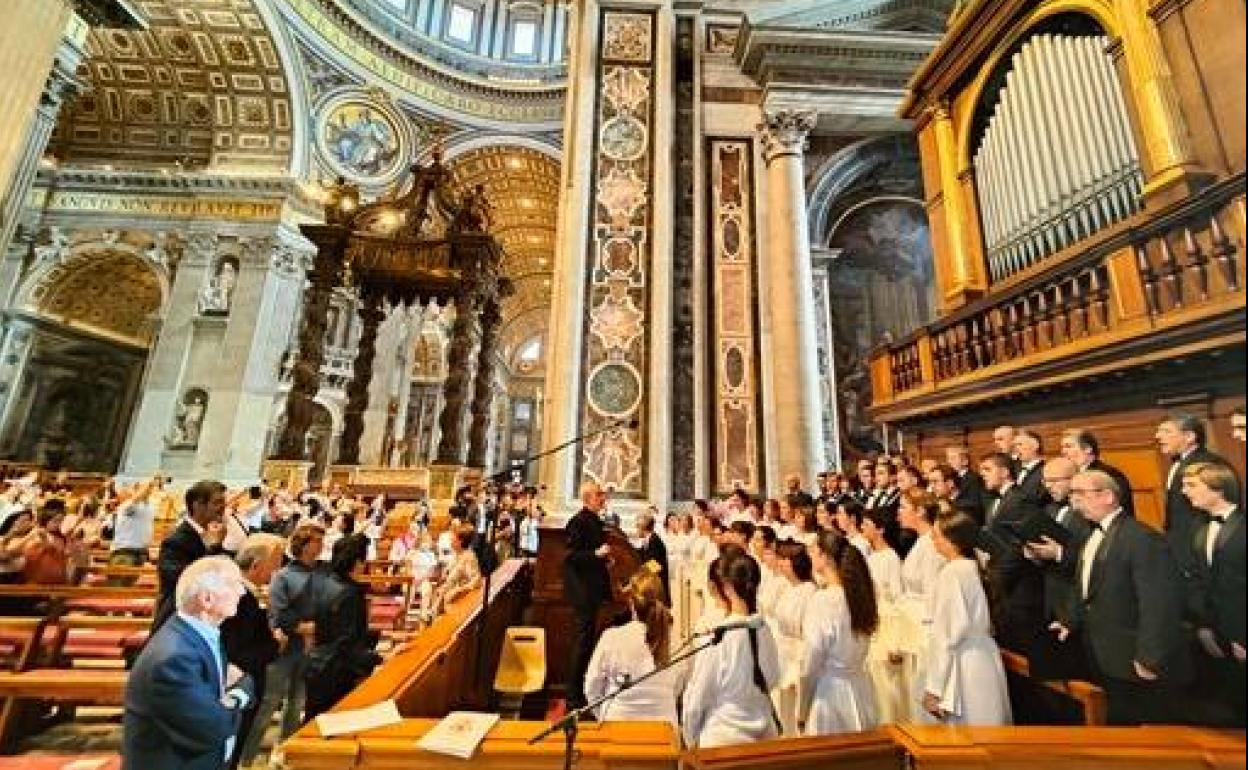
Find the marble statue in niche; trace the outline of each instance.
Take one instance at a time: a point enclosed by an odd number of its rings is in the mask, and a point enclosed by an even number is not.
[[[202,429],[208,401],[208,393],[200,388],[192,388],[187,390],[178,404],[173,425],[166,442],[170,449],[197,449]]]
[[[238,268],[237,260],[231,257],[220,260],[217,265],[212,276],[201,291],[199,299],[199,311],[202,316],[227,316],[230,310],[233,293],[237,284]]]

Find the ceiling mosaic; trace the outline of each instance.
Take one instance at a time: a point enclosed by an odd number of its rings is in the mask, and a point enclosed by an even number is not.
[[[503,348],[507,357],[514,348],[546,328],[549,320],[555,231],[558,205],[559,165],[556,160],[538,151],[525,148],[501,146],[471,150],[450,162],[453,187],[462,192],[482,184],[491,207],[493,230],[505,249],[504,273],[514,281],[516,292],[504,304]]]
[[[292,103],[278,48],[252,0],[141,0],[137,4],[151,26],[145,31],[94,29],[88,40],[89,57],[79,73],[86,86],[70,108],[62,111],[52,150],[63,160],[150,166],[165,165],[195,168],[284,170],[290,165],[293,136]]]

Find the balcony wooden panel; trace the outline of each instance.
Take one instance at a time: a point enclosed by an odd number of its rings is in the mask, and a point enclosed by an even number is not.
[[[873,419],[891,423],[992,398],[1244,342],[1245,226],[1244,180],[1242,173],[1162,212],[1137,216],[1000,285],[994,292],[872,355]]]

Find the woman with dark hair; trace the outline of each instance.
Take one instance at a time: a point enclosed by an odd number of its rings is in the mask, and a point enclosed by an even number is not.
[[[866,561],[859,550],[836,532],[822,532],[810,554],[817,582],[822,586],[809,600],[803,623],[804,649],[800,691],[803,700],[797,712],[806,717],[798,722],[805,735],[828,735],[872,729],[876,724],[876,712],[872,687],[866,673],[866,662],[871,639],[880,624],[875,594]]]
[[[609,692],[617,690],[624,682],[639,680],[669,661],[672,616],[664,600],[663,580],[654,563],[650,561],[635,574],[626,587],[631,619],[623,625],[606,629],[600,638],[588,665],[585,681],[585,699],[594,702]],[[598,711],[599,720],[626,720],[665,721],[678,727],[676,699],[680,682],[680,667],[674,667],[630,688],[601,706]]]
[[[342,536],[334,545],[328,577],[322,584],[316,598],[315,629],[315,644],[309,652],[306,673],[307,690],[304,720],[310,720],[329,709],[367,677],[381,659],[374,650],[378,635],[369,629],[366,588],[353,578],[354,571],[366,562],[369,542],[363,533]]]
[[[793,505],[794,534],[793,539],[805,546],[809,547],[814,543],[820,529],[814,505]]]
[[[769,620],[781,654],[782,663],[780,681],[774,696],[785,735],[798,735],[799,687],[805,650],[802,629],[802,621],[812,597],[818,588],[813,581],[812,563],[807,547],[790,539],[777,544],[775,561],[781,587],[777,590]]]
[[[741,744],[777,737],[779,733],[778,722],[769,693],[779,680],[779,654],[771,631],[757,613],[757,592],[761,575],[758,564],[741,549],[726,548],[711,566],[709,582],[712,598],[722,607],[726,623],[740,622],[751,626],[725,631],[721,642],[701,652],[695,661],[690,681],[683,695],[682,727],[687,745],[700,748]]]
[[[865,511],[861,505],[854,500],[846,498],[836,503],[835,517],[834,519],[836,526],[851,544],[858,548],[865,557],[871,550],[870,543],[861,531]]]
[[[1000,650],[991,635],[992,625],[990,607],[975,549],[979,528],[975,520],[965,513],[956,513],[938,519],[933,534],[934,547],[949,561],[941,570],[932,598],[933,609],[925,665],[922,707],[926,713],[946,724],[989,726],[1011,724],[1011,713],[1006,681]]]

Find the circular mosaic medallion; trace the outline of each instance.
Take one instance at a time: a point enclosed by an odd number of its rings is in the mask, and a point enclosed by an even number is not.
[[[617,115],[606,122],[602,128],[600,143],[603,153],[613,160],[622,161],[635,160],[641,156],[646,146],[646,134],[644,126],[634,117],[626,115]]]
[[[335,171],[353,180],[367,184],[378,184],[388,182],[401,170],[405,154],[401,131],[394,119],[382,107],[360,98],[347,98],[333,101],[323,110],[317,132],[318,145],[322,154]]]
[[[642,392],[640,379],[634,368],[624,363],[608,362],[600,365],[591,372],[588,384],[588,396],[592,407],[601,414],[611,417],[622,417],[634,411],[639,403]]]

